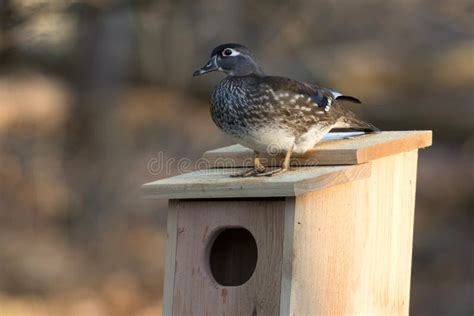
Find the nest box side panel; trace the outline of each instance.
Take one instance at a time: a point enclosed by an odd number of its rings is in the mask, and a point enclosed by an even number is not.
[[[417,159],[417,150],[372,160],[372,172],[370,177],[296,197],[293,217],[288,217],[294,225],[287,225],[287,229],[293,229],[285,235],[293,240],[285,241],[284,253],[293,254],[293,261],[284,260],[283,280],[292,280],[284,283],[281,302],[283,315],[408,315],[409,301]]]
[[[177,236],[177,214],[176,201],[171,200],[169,204],[167,222],[167,235],[165,261],[165,269],[163,295],[163,315],[171,315],[173,299],[173,295],[175,267],[176,248]]]
[[[177,233],[175,255],[175,261],[167,264],[174,264],[174,276],[172,301],[172,310],[167,315],[274,315],[279,313],[284,223],[286,200],[282,198],[263,198],[261,199],[224,199],[202,200],[176,200],[169,204],[176,212]],[[256,246],[255,251],[245,248],[250,237]],[[230,285],[225,282],[237,282],[242,277],[242,285]],[[239,231],[248,233],[239,235]]]

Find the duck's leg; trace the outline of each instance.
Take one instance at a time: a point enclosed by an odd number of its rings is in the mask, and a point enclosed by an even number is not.
[[[242,172],[236,174],[232,174],[231,177],[253,177],[265,172],[266,168],[261,164],[258,151],[254,151],[254,166],[253,168],[249,170],[245,170]]]
[[[273,176],[278,175],[284,173],[288,171],[290,167],[290,161],[293,149],[293,145],[287,152],[281,168],[274,169],[266,172],[256,174],[256,176]]]
[[[264,173],[266,169],[264,165],[262,164],[261,164],[259,155],[260,155],[258,151],[254,151],[255,154],[254,159],[254,168],[257,173]]]

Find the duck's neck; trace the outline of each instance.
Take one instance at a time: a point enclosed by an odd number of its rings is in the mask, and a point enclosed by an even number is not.
[[[256,63],[252,61],[251,62],[243,63],[236,66],[232,71],[228,72],[228,75],[237,77],[253,75],[259,76],[263,76],[265,75],[263,69]]]

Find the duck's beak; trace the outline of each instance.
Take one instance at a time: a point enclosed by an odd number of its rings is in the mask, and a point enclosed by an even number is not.
[[[193,76],[196,76],[204,74],[210,72],[218,70],[217,61],[217,56],[215,55],[211,57],[206,65],[199,69],[195,71],[194,70]]]

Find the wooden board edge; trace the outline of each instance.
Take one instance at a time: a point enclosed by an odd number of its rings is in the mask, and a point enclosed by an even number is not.
[[[357,158],[357,163],[365,163],[377,159],[401,153],[428,147],[432,145],[432,131],[429,130],[425,131],[417,131],[418,133],[409,135],[389,141],[383,143],[377,144],[363,148],[358,149],[356,154]]]
[[[307,151],[301,159],[304,160],[315,160],[319,166],[344,165],[352,165],[358,163],[357,154],[357,149],[320,149],[314,148]]]
[[[311,150],[301,157],[296,156],[291,158],[291,166],[296,167],[322,166],[345,165],[352,165],[358,163],[357,153],[357,149],[331,150],[324,149],[320,150]],[[202,158],[210,169],[227,168],[248,168],[253,167],[254,163],[252,153],[241,152],[232,157],[223,157],[218,154],[208,154],[204,153]],[[263,164],[269,167],[275,167],[280,166],[283,161],[284,157],[280,156],[273,157],[262,155],[261,160]]]
[[[175,192],[160,192],[158,187],[153,192],[149,192],[144,198],[151,199],[216,199],[249,198],[258,198],[295,196],[294,186],[290,185],[283,185],[279,187],[272,187],[271,189],[261,190],[257,194],[256,190],[251,190],[241,191],[237,189],[225,190],[220,189],[204,190],[200,189],[191,191],[176,190]]]
[[[344,165],[350,165],[368,162],[368,161],[403,152],[409,151],[415,149],[428,147],[432,145],[432,130],[421,130],[419,131],[405,131],[411,133],[390,141],[358,149],[311,149],[301,157],[293,157],[293,166]],[[253,154],[252,150],[244,147],[242,150],[223,155],[222,150],[237,145],[232,145],[204,152],[202,158],[210,168],[236,167],[253,167]],[[283,159],[283,157],[270,157],[262,154],[262,159],[272,162],[268,166],[277,166]],[[368,137],[371,135],[364,135],[363,137]]]
[[[316,176],[310,179],[298,180],[294,182],[281,182],[273,183],[269,188],[264,185],[260,187],[255,187],[251,186],[244,189],[240,189],[231,185],[227,187],[223,186],[216,188],[212,188],[212,185],[206,186],[184,187],[180,184],[174,185],[168,184],[164,185],[156,184],[150,184],[144,185],[145,189],[142,192],[144,198],[153,199],[192,199],[227,198],[244,198],[267,197],[280,197],[297,196],[306,193],[323,189],[351,181],[366,178],[370,176],[370,164],[364,163],[365,164],[352,165],[346,166],[340,170],[334,171]],[[304,172],[303,169],[298,172]]]

